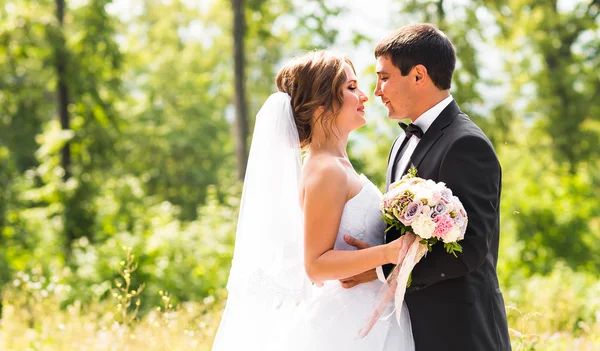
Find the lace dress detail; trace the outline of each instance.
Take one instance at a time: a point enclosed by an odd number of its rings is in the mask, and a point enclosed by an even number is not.
[[[340,227],[336,239],[334,249],[339,250],[354,250],[355,248],[345,243],[343,239],[343,235],[347,234],[361,240],[369,242],[373,246],[384,244],[384,236],[385,224],[381,219],[381,214],[379,210],[379,205],[382,195],[379,189],[373,184],[363,175],[360,175],[363,186],[359,193],[349,200],[345,205],[340,223]]]

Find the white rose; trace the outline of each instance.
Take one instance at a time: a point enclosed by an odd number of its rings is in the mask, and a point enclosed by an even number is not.
[[[413,221],[411,225],[415,234],[424,239],[428,239],[431,238],[436,226],[435,222],[427,215],[420,214],[422,215],[417,216],[415,220]]]
[[[443,240],[444,243],[449,243],[458,241],[458,240],[461,235],[461,228],[455,224],[452,228],[446,235]]]
[[[425,183],[428,188],[433,189],[437,189],[437,183],[432,180],[428,179],[427,179]]]
[[[416,192],[415,197],[416,200],[420,200],[430,206],[434,205],[434,193],[433,189],[430,188],[425,186],[419,186]]]
[[[465,220],[463,225],[464,226],[460,227],[460,231],[459,240],[463,240],[465,235],[468,223],[468,220]]]

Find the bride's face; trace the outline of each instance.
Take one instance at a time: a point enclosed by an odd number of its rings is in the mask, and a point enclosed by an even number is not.
[[[343,103],[337,116],[336,120],[336,124],[339,129],[345,132],[349,132],[358,129],[366,123],[364,108],[364,104],[368,99],[364,92],[358,88],[358,83],[357,78],[352,68],[348,63],[344,63],[344,69],[347,79],[343,87]]]

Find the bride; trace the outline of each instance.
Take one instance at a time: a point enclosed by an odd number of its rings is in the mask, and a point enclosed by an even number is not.
[[[408,311],[404,304],[399,325],[394,317],[380,319],[365,338],[359,338],[359,332],[373,313],[377,295],[383,283],[376,280],[348,289],[342,287],[339,281],[388,263],[395,263],[403,243],[403,237],[384,246],[384,223],[379,212],[380,192],[365,176],[357,174],[349,160],[346,150],[349,133],[365,124],[364,103],[369,99],[359,88],[354,68],[350,60],[321,50],[293,60],[278,73],[276,82],[279,92],[270,96],[258,113],[245,179],[232,266],[227,287],[229,296],[222,320],[213,345],[213,351],[264,350],[394,350],[415,350]],[[357,251],[343,240],[346,234],[370,243],[373,247]],[[384,315],[394,314],[391,303]],[[306,151],[304,162],[300,160],[302,148]]]

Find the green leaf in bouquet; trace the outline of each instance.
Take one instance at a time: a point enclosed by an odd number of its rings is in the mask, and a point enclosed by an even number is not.
[[[417,169],[414,165],[415,164],[411,164],[411,166],[409,170],[408,171],[408,175],[410,175],[410,177],[417,177],[418,170]]]
[[[462,252],[462,247],[459,243],[455,242],[451,242],[453,243],[444,243],[444,246],[447,252],[453,255],[457,258],[458,257],[456,253],[457,252],[463,253]]]
[[[381,218],[383,219],[383,220],[387,225],[387,227],[385,231],[386,233],[393,228],[397,226],[397,220],[393,219],[390,218],[384,215],[383,214]]]

